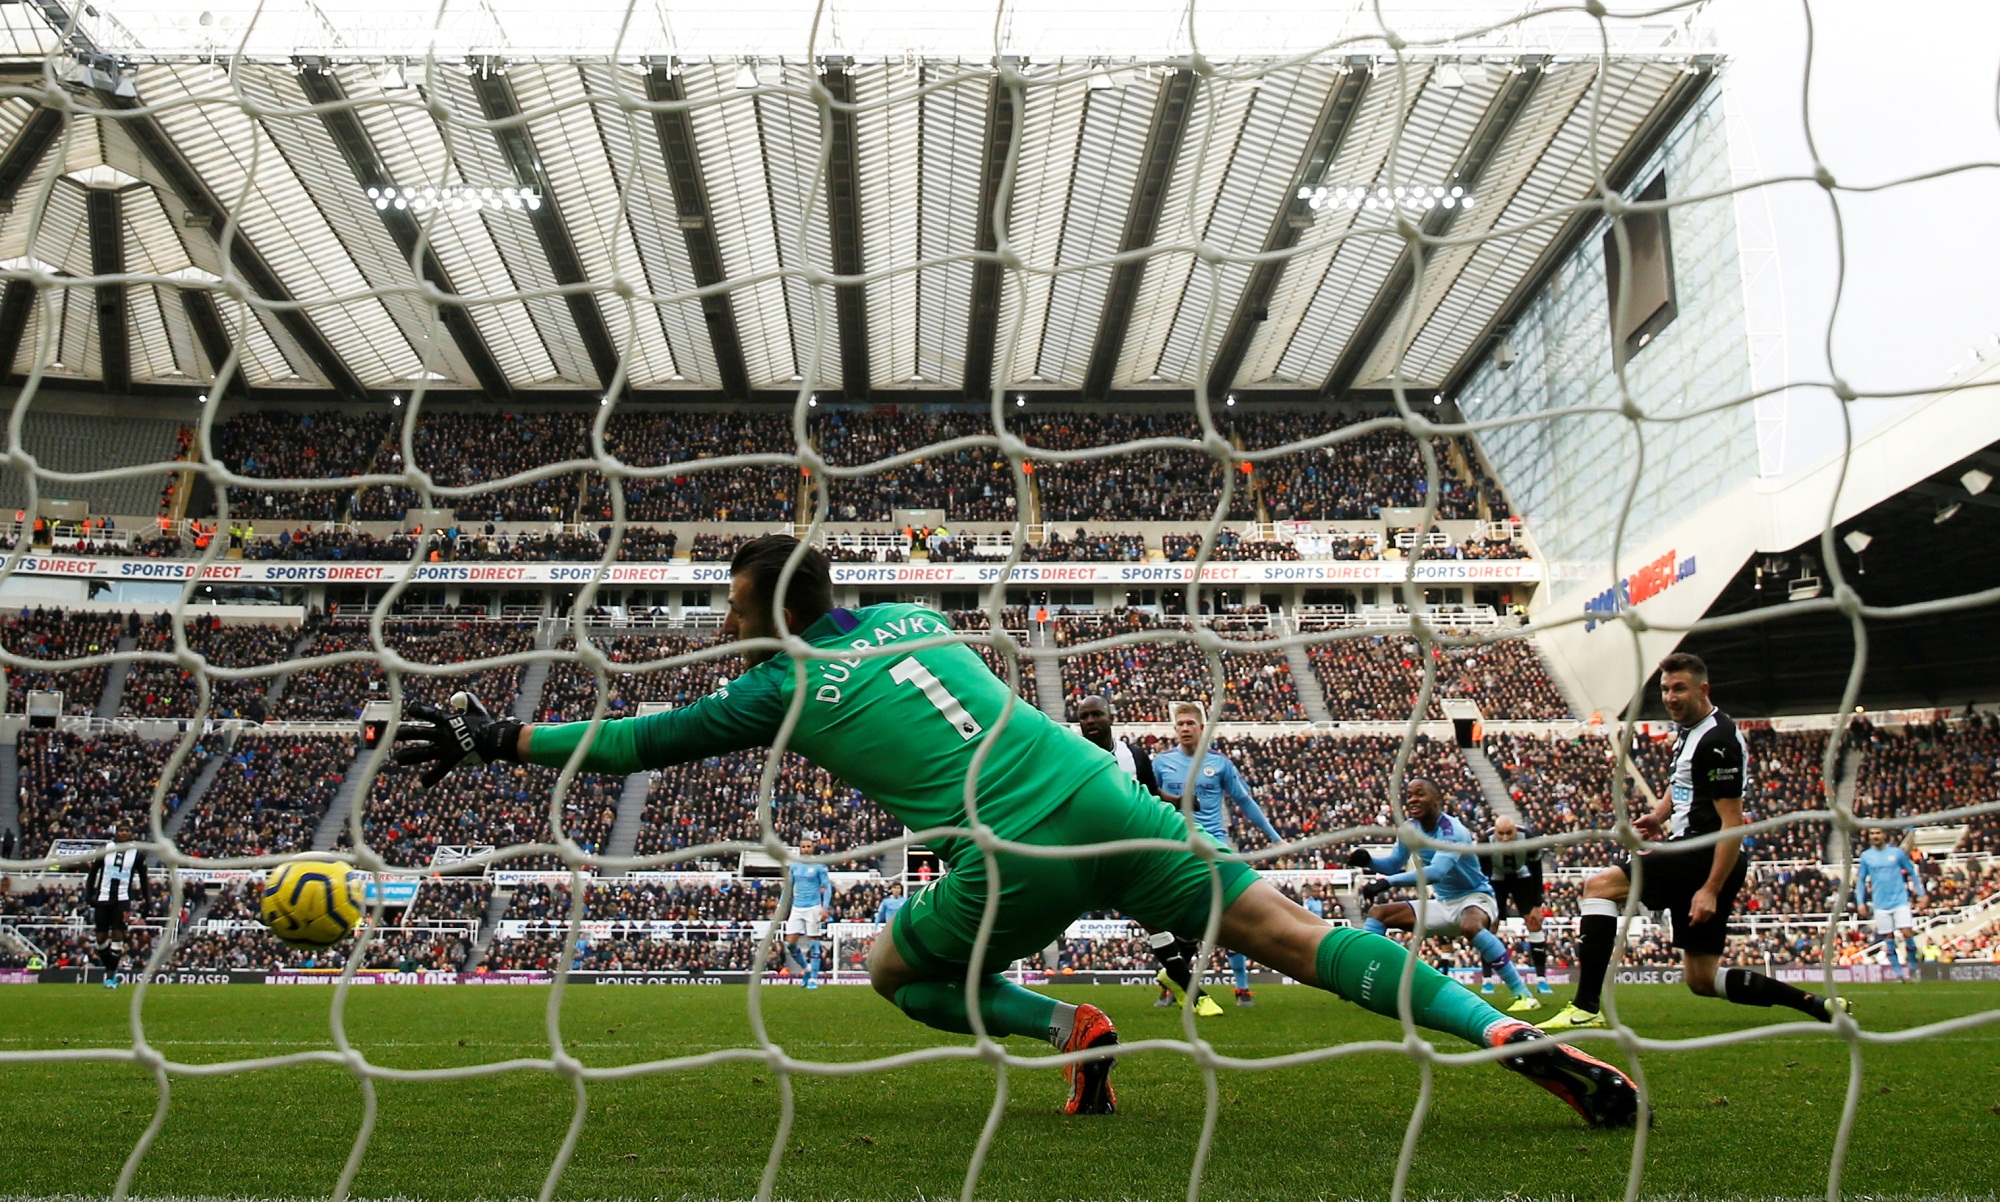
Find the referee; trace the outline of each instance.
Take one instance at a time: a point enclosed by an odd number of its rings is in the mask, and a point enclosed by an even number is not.
[[[1542,853],[1504,850],[1480,856],[1481,863],[1492,885],[1499,911],[1494,917],[1497,925],[1510,908],[1522,918],[1527,927],[1527,940],[1540,994],[1553,993],[1546,979],[1547,947],[1543,924],[1544,883]],[[1510,843],[1535,836],[1534,827],[1518,824],[1513,817],[1504,814],[1498,817],[1486,840],[1491,843]],[[1482,993],[1494,993],[1493,970],[1490,965],[1486,967]]]
[[[114,989],[125,952],[129,910],[135,904],[143,908],[148,886],[147,868],[143,853],[138,847],[118,847],[130,838],[129,829],[120,826],[116,840],[106,842],[104,855],[91,864],[84,887],[85,897],[92,906],[95,950],[105,973],[104,988]]]

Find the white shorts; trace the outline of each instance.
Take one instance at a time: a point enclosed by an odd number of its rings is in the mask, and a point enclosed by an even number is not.
[[[1908,903],[1897,907],[1875,907],[1874,912],[1875,931],[1880,934],[1887,934],[1902,929],[1914,929],[1913,909]]]
[[[1416,928],[1427,934],[1454,934],[1460,931],[1461,917],[1468,909],[1478,909],[1487,915],[1489,922],[1499,912],[1496,900],[1491,893],[1472,893],[1447,902],[1435,897],[1414,902]]]
[[[811,938],[821,938],[824,934],[825,907],[800,907],[794,906],[786,922],[785,931],[786,935],[800,935]]]

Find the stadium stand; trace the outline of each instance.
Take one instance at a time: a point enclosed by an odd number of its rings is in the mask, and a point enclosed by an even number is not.
[[[1426,481],[1418,446],[1405,432],[1372,432],[1307,454],[1262,461],[1238,483],[1227,519],[1332,520],[1370,520],[1386,509],[1422,507]],[[1218,462],[1200,451],[1144,450],[1093,463],[1031,458],[1042,513],[1047,521],[1206,521],[1222,484]],[[440,486],[463,487],[585,456],[595,410],[579,408],[493,414],[428,408],[420,417],[413,444],[418,463]],[[217,425],[217,453],[237,471],[276,478],[315,478],[403,470],[396,423],[388,415],[329,412],[298,416],[255,410]],[[1017,504],[1010,471],[992,447],[956,449],[865,477],[837,477],[829,485],[829,517],[845,522],[890,520],[897,510],[943,510],[951,521],[1012,521]],[[627,517],[640,522],[791,521],[798,505],[797,469],[772,466],[677,473],[627,480]],[[612,416],[605,446],[631,468],[650,469],[700,462],[718,452],[791,454],[792,436],[785,415],[624,410]],[[815,446],[834,465],[851,466],[878,461],[916,446],[992,432],[984,410],[924,412],[824,407],[808,427]],[[1052,410],[1009,414],[1009,429],[1036,448],[1065,451],[1164,437],[1200,438],[1193,413],[1161,414]],[[460,522],[601,520],[611,515],[604,481],[565,474],[468,498],[458,506]],[[231,503],[255,520],[399,520],[418,498],[401,486],[338,494],[239,491]],[[1502,519],[1510,513],[1502,493],[1464,440],[1438,438],[1442,520]],[[1233,413],[1230,426],[1241,446],[1262,449],[1328,432],[1327,412]]]
[[[224,758],[216,776],[185,818],[176,838],[181,849],[191,855],[206,857],[286,854],[309,850],[316,824],[325,811],[358,749],[354,738],[263,733],[254,737],[240,737]]]
[[[1148,642],[1065,654],[1060,662],[1070,720],[1074,720],[1074,705],[1087,694],[1109,697],[1121,722],[1164,722],[1174,701],[1209,701],[1213,685],[1201,652],[1188,640]],[[1222,721],[1303,721],[1305,714],[1282,653],[1224,651],[1225,693],[1221,699]],[[1186,627],[1186,619],[1170,619],[1142,609],[1122,609],[1108,613],[1058,614],[1053,627],[1056,647],[1069,648],[1136,631]],[[1234,640],[1254,640],[1270,636],[1246,620],[1219,625],[1218,632]]]
[[[1573,716],[1531,641],[1517,638],[1468,647],[1434,646],[1431,652],[1438,664],[1428,717],[1442,719],[1441,699],[1458,696],[1477,701],[1488,720],[1557,720]],[[1412,634],[1401,632],[1385,635],[1365,635],[1315,644],[1308,651],[1331,717],[1336,720],[1396,721],[1405,719],[1415,707],[1422,681],[1421,649]]]
[[[176,745],[175,740],[145,741],[116,731],[93,737],[52,730],[23,731],[17,746],[21,795],[21,848],[39,856],[56,839],[110,839],[121,821],[130,823],[136,834],[146,830],[146,807]],[[207,759],[221,750],[214,736],[204,736],[190,752],[166,792],[165,809],[170,816],[177,810]]]
[[[299,413],[286,410],[252,410],[235,413],[212,427],[215,456],[237,474],[270,479],[339,479],[362,474],[377,466],[376,459],[396,428],[390,413],[346,410]],[[311,490],[236,488],[230,494],[232,516],[260,522],[345,520],[351,511],[355,487],[351,484]]]
[[[182,422],[135,415],[108,417],[50,411],[61,403],[44,400],[22,419],[22,446],[42,468],[66,472],[94,472],[117,466],[163,463],[176,459],[186,425]],[[170,479],[165,471],[97,480],[64,482],[57,496],[86,503],[92,515],[149,515],[155,513]],[[15,510],[28,503],[25,481],[19,470],[0,472],[0,509]],[[51,496],[45,483],[41,497]]]
[[[294,628],[259,624],[224,624],[218,616],[191,614],[184,625],[187,647],[216,668],[250,668],[282,663],[287,659],[298,632]],[[175,664],[136,661],[128,674],[121,701],[120,717],[188,717],[195,713],[199,683],[195,674]],[[212,676],[209,717],[263,719],[274,676],[228,679]],[[173,654],[175,644],[172,615],[163,612],[141,625],[137,650]]]
[[[515,622],[491,622],[457,617],[436,620],[401,619],[384,623],[384,644],[417,663],[448,665],[530,651],[534,645],[534,626]],[[373,659],[357,659],[299,671],[290,675],[274,716],[289,720],[337,720],[358,718],[366,701],[388,698],[387,677]],[[519,664],[468,673],[404,677],[405,698],[441,703],[458,690],[469,690],[496,713],[512,706],[524,671]],[[372,652],[367,624],[334,620],[317,629],[297,658],[352,652]]]
[[[137,629],[135,616],[115,613],[82,612],[39,606],[6,614],[0,621],[0,639],[8,651],[28,659],[73,659],[115,651],[121,637]],[[50,690],[63,692],[65,713],[76,715],[94,715],[101,701],[108,670],[105,664],[57,672],[18,667],[6,668],[6,711],[23,713],[29,691]]]
[[[616,673],[611,676],[607,715],[613,717],[632,716],[641,703],[663,703],[678,707],[697,700],[743,670],[741,656],[731,655],[633,673]],[[716,628],[622,634],[595,632],[592,639],[611,661],[623,664],[641,664],[690,653],[720,642]],[[580,721],[590,717],[599,686],[595,672],[574,658],[555,661],[544,684],[538,721]],[[574,639],[566,636],[557,644],[560,650],[574,651]]]
[[[414,774],[389,770],[376,777],[361,819],[367,842],[395,866],[420,868],[430,865],[438,846],[495,845],[552,841],[549,825],[550,802],[559,772],[550,768],[503,762],[461,771],[430,790],[421,789]],[[578,776],[566,794],[563,810],[563,832],[590,853],[600,849],[613,820],[624,781],[620,778],[587,774]],[[557,867],[554,857],[526,856],[509,863],[522,869]],[[336,846],[350,847],[348,831],[343,827]]]
[[[641,855],[660,854],[724,840],[758,840],[756,800],[765,754],[747,751],[655,770],[651,776],[636,852]],[[904,828],[881,809],[800,756],[787,753],[773,786],[772,825],[779,838],[794,846],[808,834],[836,848],[854,847],[900,836]]]

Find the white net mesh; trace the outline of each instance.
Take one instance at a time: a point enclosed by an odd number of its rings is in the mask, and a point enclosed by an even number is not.
[[[999,581],[984,592],[988,628],[954,637],[993,649],[1018,692],[1039,658],[1181,643],[1199,652],[1208,678],[1189,686],[1193,696],[1223,697],[1231,690],[1224,658],[1298,646],[1331,649],[1380,632],[1356,628],[1290,629],[1273,640],[1204,622],[1083,639],[1063,648],[1025,646],[1004,615],[1006,573],[1021,563],[1037,498],[1029,465],[1091,464],[1148,451],[1216,462],[1219,487],[1187,584],[1187,612],[1201,613],[1204,572],[1227,522],[1241,510],[1242,471],[1335,453],[1382,430],[1407,433],[1419,452],[1423,516],[1415,523],[1426,530],[1437,512],[1451,466],[1438,436],[1477,435],[1502,444],[1546,428],[1596,428],[1597,445],[1612,447],[1600,426],[1623,426],[1624,449],[1589,462],[1549,454],[1548,472],[1596,473],[1623,503],[1598,507],[1595,525],[1581,519],[1559,534],[1622,574],[1628,565],[1626,524],[1657,492],[1649,446],[1679,448],[1682,429],[1745,421],[1762,388],[1718,366],[1710,393],[1688,397],[1684,409],[1642,404],[1620,363],[1606,389],[1533,399],[1512,410],[1502,398],[1507,382],[1486,379],[1502,415],[1488,418],[1469,408],[1467,421],[1434,422],[1428,398],[1403,387],[1411,357],[1452,356],[1466,345],[1466,312],[1449,312],[1445,292],[1462,275],[1519,252],[1520,235],[1548,223],[1682,211],[1711,216],[1749,186],[1695,174],[1709,189],[1638,201],[1606,184],[1618,149],[1633,133],[1612,91],[1636,73],[1614,68],[1634,17],[1610,17],[1596,2],[1586,5],[1596,42],[1569,50],[1593,69],[1567,72],[1528,104],[1576,106],[1589,113],[1584,146],[1566,179],[1538,175],[1533,159],[1492,163],[1486,170],[1529,181],[1504,212],[1470,205],[1460,188],[1433,187],[1450,168],[1450,149],[1405,143],[1402,123],[1427,79],[1460,44],[1491,48],[1515,33],[1530,41],[1527,16],[1456,34],[1398,32],[1392,21],[1283,61],[1212,62],[1202,57],[1191,5],[1184,32],[1188,53],[1172,60],[1031,64],[1010,57],[953,68],[931,65],[890,89],[837,99],[822,75],[799,65],[698,68],[737,75],[737,90],[701,100],[661,99],[637,87],[615,57],[599,69],[603,89],[576,95],[524,95],[513,115],[482,110],[469,75],[437,57],[400,65],[414,78],[422,70],[425,99],[383,90],[307,99],[368,121],[378,138],[404,120],[437,120],[449,162],[407,164],[426,179],[444,181],[485,172],[510,152],[509,138],[552,111],[597,112],[622,180],[605,229],[626,229],[632,208],[658,203],[652,116],[688,113],[708,135],[738,138],[753,104],[787,102],[793,161],[804,168],[789,195],[771,195],[777,256],[766,263],[745,252],[752,269],[699,288],[681,250],[639,245],[625,232],[594,237],[570,272],[548,280],[509,279],[493,268],[460,272],[476,315],[482,305],[507,308],[508,321],[544,315],[579,295],[599,301],[615,347],[605,400],[583,446],[501,479],[467,481],[439,463],[418,428],[433,395],[424,372],[444,365],[442,358],[393,368],[416,382],[396,414],[401,470],[356,472],[339,478],[347,488],[407,490],[417,506],[469,504],[507,490],[587,474],[603,483],[611,531],[596,571],[578,596],[567,635],[574,648],[542,647],[455,663],[413,657],[386,630],[414,576],[396,576],[353,649],[225,667],[198,652],[188,611],[200,579],[188,579],[161,650],[79,657],[52,662],[5,652],[10,670],[171,665],[191,673],[198,691],[187,726],[154,787],[141,844],[160,865],[261,868],[285,857],[219,855],[196,859],[170,834],[167,804],[223,685],[377,663],[386,675],[386,697],[398,712],[412,691],[440,692],[430,682],[539,663],[580,662],[591,673],[593,730],[609,716],[620,679],[713,662],[714,647],[639,662],[611,656],[587,619],[628,532],[631,482],[660,482],[664,486],[754,467],[811,475],[811,543],[836,511],[842,481],[867,478],[963,449],[990,449],[1004,460],[1018,518]],[[997,83],[1025,131],[1008,142],[994,202],[990,249],[897,244],[886,254],[873,253],[863,281],[887,297],[879,337],[892,344],[917,323],[895,300],[897,289],[977,265],[996,264],[1004,273],[988,428],[861,461],[830,462],[813,430],[814,397],[841,381],[836,248],[828,243],[829,159],[842,120],[879,120],[886,128],[930,93]],[[572,872],[554,987],[548,1002],[546,1056],[461,1068],[393,1069],[372,1061],[348,1043],[342,1009],[374,932],[365,932],[348,950],[346,974],[331,999],[334,1048],[211,1063],[178,1063],[147,1040],[144,976],[131,998],[133,1045],[122,1049],[0,1050],[0,1061],[122,1061],[145,1067],[159,1083],[158,1106],[116,1184],[125,1195],[170,1110],[169,1075],[217,1075],[319,1062],[352,1072],[366,1104],[334,1197],[345,1197],[368,1152],[379,1081],[456,1080],[514,1068],[551,1073],[575,1086],[574,1115],[541,1197],[554,1197],[589,1112],[591,1084],[757,1059],[777,1074],[781,1113],[758,1196],[771,1197],[794,1120],[794,1076],[866,1074],[946,1059],[981,1059],[996,1070],[993,1106],[973,1152],[961,1196],[971,1199],[1009,1101],[1010,1072],[1051,1069],[1066,1059],[1012,1055],[985,1035],[964,1046],[938,1047],[854,1063],[791,1056],[767,1036],[761,1008],[762,973],[749,974],[751,1046],[613,1067],[593,1066],[567,1048],[560,1028],[569,969],[586,914],[585,872],[685,865],[710,854],[761,850],[785,863],[797,859],[772,812],[783,755],[766,756],[759,781],[755,837],[688,844],[654,854],[609,858],[577,839],[571,802],[587,782],[571,764],[552,782],[545,816],[549,835],[476,854],[468,863],[560,863]],[[211,296],[230,334],[211,393],[229,392],[234,379],[284,376],[302,329],[292,316],[319,322],[325,337],[346,358],[363,357],[371,334],[350,312],[364,300],[382,301],[411,345],[441,356],[452,340],[445,294],[433,287],[388,287],[329,266],[319,294],[276,301],[230,244],[246,235],[237,215],[257,208],[263,138],[246,138],[229,149],[240,157],[239,189],[219,195],[225,217],[213,263],[172,271],[131,262],[115,273],[63,270],[65,249],[46,236],[55,225],[58,173],[44,172],[14,202],[28,215],[27,252],[0,274],[35,289],[24,361],[30,367],[12,411],[7,463],[26,488],[27,509],[52,489],[152,475],[189,465],[214,487],[219,524],[250,491],[303,493],[326,489],[327,480],[232,471],[216,453],[216,409],[206,412],[187,464],[150,462],[61,470],[36,460],[23,442],[31,408],[61,403],[41,386],[67,362],[80,361],[63,343],[62,308],[101,284],[192,290]],[[1116,268],[1145,263],[1147,288],[1186,284],[1180,315],[1148,333],[1163,365],[1179,357],[1196,383],[1193,436],[1152,437],[1107,445],[1042,446],[1013,421],[1009,384],[1054,347],[1088,350],[1050,331],[1058,325],[1096,320],[1088,301],[1102,296]],[[1060,248],[1061,226],[1011,203],[1035,138],[1076,138],[1080,82],[1092,91],[1136,82],[1190,88],[1184,143],[1196,149],[1186,175],[1172,179],[1156,235],[1131,248]],[[631,384],[640,375],[655,381],[669,374],[661,363],[696,365],[702,303],[708,296],[736,298],[738,321],[783,323],[788,309],[807,350],[797,369],[796,403],[783,449],[679,458],[646,466],[622,460],[607,438]],[[1346,379],[1385,380],[1397,399],[1394,416],[1341,425],[1293,427],[1296,436],[1253,448],[1228,434],[1227,407],[1235,404],[1201,384],[1227,336],[1230,306],[1260,264],[1282,262],[1299,283],[1267,296],[1272,309],[1307,310],[1289,347],[1253,333],[1241,353],[1254,373],[1300,377],[1314,345],[1352,327],[1370,296],[1327,298],[1319,283],[1330,270],[1388,275],[1387,259],[1406,264],[1408,302],[1377,316],[1388,336]],[[1208,225],[1217,190],[1233,184],[1207,168],[1210,145],[1238,136],[1250,93],[1304,76],[1325,80],[1357,69],[1347,55],[1379,54],[1370,99],[1386,116],[1350,179],[1327,178],[1311,207],[1327,217],[1274,251],[1257,248],[1257,231],[1219,231]],[[194,108],[215,120],[213,140],[227,139],[231,122],[297,113],[251,62],[218,53],[207,101],[161,108],[142,93],[120,105],[113,74],[87,99],[58,86],[75,70],[69,57],[51,52],[45,86],[0,88],[5,97],[48,106],[62,116],[65,155],[78,143],[145,120],[172,124]],[[1391,1195],[1402,1198],[1430,1101],[1433,1066],[1495,1059],[1498,1051],[1443,1055],[1420,1037],[1409,1011],[1413,956],[1402,982],[1402,1039],[1306,1048],[1252,1061],[1219,1054],[1186,1015],[1183,1039],[1124,1044],[1120,1054],[1181,1054],[1201,1068],[1207,1105],[1188,1180],[1187,1197],[1196,1198],[1220,1113],[1218,1073],[1283,1066],[1389,1049],[1410,1056],[1422,1069],[1422,1093],[1409,1119]],[[1456,630],[1426,615],[1420,573],[1426,556],[1421,541],[1397,590],[1421,667],[1417,694],[1379,801],[1395,801],[1441,686],[1433,650],[1486,647],[1497,638]],[[1786,617],[1838,612],[1852,625],[1855,654],[1839,713],[1853,712],[1868,663],[1867,620],[1920,613],[1964,612],[1995,600],[1989,595],[1960,595],[1891,612],[1862,603],[1843,575],[1830,517],[1821,541],[1829,594],[1786,610]],[[1870,819],[1856,813],[1832,788],[1823,807],[1800,809],[1753,822],[1751,834],[1823,826],[1837,834],[1842,898],[1852,894],[1851,834],[1877,825],[1895,828],[1965,820],[2000,811],[1994,803],[1902,818]],[[1863,1079],[1861,1048],[1924,1039],[2000,1020],[2000,1009],[1882,1033],[1839,1016],[1831,1028],[1853,1051],[1838,1135],[1825,1189],[1836,1198]],[[1646,1038],[1618,1021],[1615,981],[1605,997],[1613,1028],[1604,1037],[1622,1049],[1644,1094],[1646,1055],[1818,1030],[1811,1023],[1682,1040]],[[387,768],[388,744],[368,755],[342,843],[357,865],[385,878],[412,874],[369,842],[367,820],[372,784]],[[1219,853],[1192,837],[1188,846],[1208,858],[1262,861],[1371,838],[1430,844],[1405,828],[1345,824],[1252,853]],[[411,273],[424,280],[424,255],[459,253],[451,225],[468,198],[420,205],[422,237],[411,258]],[[1641,841],[1622,805],[1613,821],[1536,838],[1531,847],[1583,846],[1605,838],[1635,849]],[[1524,67],[1453,65],[1468,96],[1483,103]],[[827,852],[817,860],[840,863],[915,843],[946,832],[926,832]],[[562,380],[591,376],[586,354],[523,365]],[[1836,991],[1837,911],[1823,926],[1824,987]],[[1633,1139],[1626,1197],[1638,1198],[1644,1184],[1646,1129]],[[1628,757],[1640,698],[1625,717],[1613,781],[1640,769]],[[1821,780],[1841,780],[1844,725],[1826,739]],[[12,579],[34,550],[25,527],[0,572]],[[776,644],[803,666],[814,657],[828,658],[787,631]],[[169,963],[176,941],[171,926],[152,944],[148,971]],[[990,854],[1003,844],[974,812],[967,834]],[[1633,302],[1629,279],[1618,290],[1613,324],[1622,330]],[[1620,596],[1600,619],[1646,625]],[[1622,259],[1633,255],[1631,222],[1611,230]],[[1821,169],[1826,201],[1838,211],[1844,191]],[[1215,739],[1224,707],[1210,706],[1202,745]],[[753,962],[763,964],[780,935],[767,927]],[[764,344],[745,353],[759,377],[783,375],[755,361]],[[1254,132],[1295,143],[1304,135],[1293,128]],[[225,542],[208,543],[200,563],[222,561]],[[790,733],[807,695],[799,690],[783,732]],[[1144,319],[1156,323],[1159,297],[1145,295]],[[1220,912],[1211,912],[1203,959],[1214,942]],[[1692,246],[1704,235],[1691,219],[1680,236]],[[1831,386],[1843,402],[1863,395],[1835,380]],[[182,900],[182,877],[174,874],[170,913]],[[975,959],[983,953],[994,911],[989,907]],[[1454,210],[1473,219],[1454,225],[1434,217]],[[741,188],[741,181],[709,180],[711,189]],[[1635,679],[1648,674],[1632,642]],[[1154,844],[1105,844],[1096,854]],[[1575,288],[1597,305],[1602,289]],[[977,207],[978,197],[957,197],[950,203]],[[422,544],[411,544],[412,567],[423,555]],[[1547,113],[1523,113],[1519,119],[1547,120]]]

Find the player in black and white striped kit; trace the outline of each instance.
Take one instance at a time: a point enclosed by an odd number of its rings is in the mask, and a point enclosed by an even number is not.
[[[135,905],[143,908],[148,886],[147,868],[143,852],[137,847],[116,848],[131,837],[125,828],[120,828],[117,839],[106,843],[106,854],[91,864],[83,892],[93,908],[94,939],[96,954],[105,973],[104,987],[117,988],[117,975],[125,953],[128,910]]]
[[[1746,874],[1740,836],[1686,849],[1672,844],[1743,825],[1743,797],[1750,792],[1751,768],[1747,745],[1735,723],[1710,700],[1707,665],[1697,656],[1678,651],[1660,661],[1660,688],[1663,705],[1678,727],[1669,794],[1633,824],[1645,839],[1663,839],[1667,846],[1640,853],[1640,904],[1671,913],[1673,941],[1683,952],[1684,981],[1691,992],[1752,1006],[1784,1005],[1827,1023],[1846,1000],[1821,998],[1749,969],[1719,970],[1730,914]],[[1586,881],[1579,925],[1578,991],[1571,1005],[1540,1027],[1551,1032],[1607,1026],[1600,1009],[1602,984],[1611,960],[1621,908],[1632,886],[1632,866],[1624,856]]]

